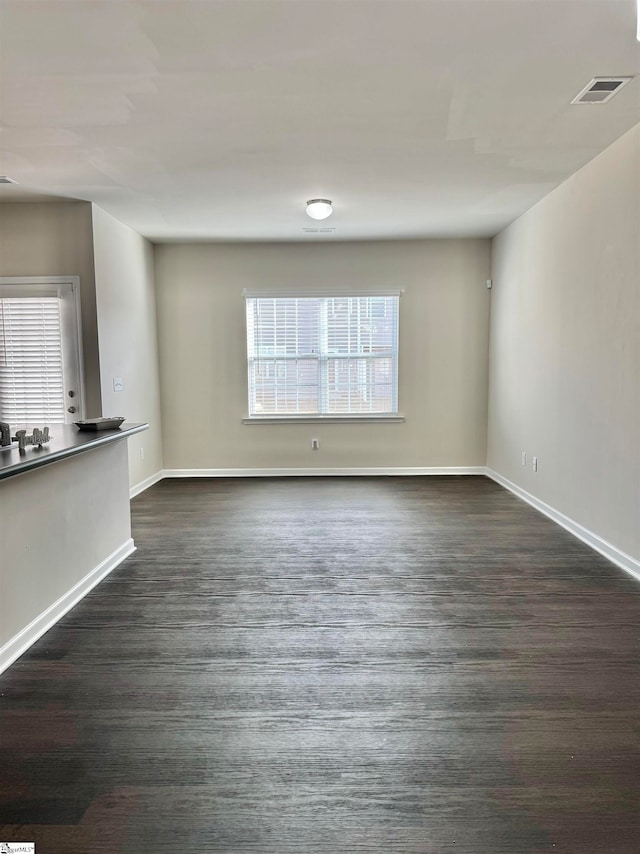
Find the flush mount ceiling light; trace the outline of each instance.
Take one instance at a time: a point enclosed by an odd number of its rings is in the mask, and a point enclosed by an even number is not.
[[[316,220],[322,220],[327,218],[332,212],[332,204],[331,200],[325,199],[313,199],[306,202],[306,213],[312,218]]]

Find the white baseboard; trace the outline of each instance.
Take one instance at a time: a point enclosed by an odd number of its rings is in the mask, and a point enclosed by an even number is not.
[[[164,472],[160,470],[132,487],[130,487],[130,500],[164,478]]]
[[[0,648],[0,674],[4,671],[84,597],[94,587],[110,573],[117,566],[135,551],[134,541],[131,537],[61,597]]]
[[[487,476],[523,500],[558,524],[576,537],[635,578],[640,581],[640,562],[572,519],[534,496],[490,468],[486,468],[485,472]]]
[[[484,475],[486,471],[484,466],[473,466],[469,467],[377,467],[287,468],[255,468],[205,469],[167,469],[163,470],[163,476],[167,478],[269,477],[330,476],[405,476],[428,475]]]

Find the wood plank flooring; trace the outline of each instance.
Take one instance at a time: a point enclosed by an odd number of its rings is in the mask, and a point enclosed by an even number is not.
[[[638,854],[640,850],[640,584],[488,479],[482,477],[165,480],[131,502],[137,551],[0,678],[0,840],[36,841],[36,854],[162,854],[213,852],[228,854],[542,854]]]

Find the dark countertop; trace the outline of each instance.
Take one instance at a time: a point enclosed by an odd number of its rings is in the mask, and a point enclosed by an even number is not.
[[[41,447],[28,446],[22,454],[18,449],[0,450],[0,480],[5,479],[92,449],[101,445],[115,441],[145,430],[150,426],[146,423],[134,423],[125,421],[119,429],[96,431],[81,431],[73,424],[55,424],[50,426],[51,439],[48,444]]]

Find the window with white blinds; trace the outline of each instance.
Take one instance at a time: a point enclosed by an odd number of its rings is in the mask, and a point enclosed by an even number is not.
[[[398,407],[398,295],[360,295],[354,296],[302,297],[246,297],[249,407],[249,416],[308,415],[370,415],[397,414]]]
[[[64,393],[60,301],[56,298],[39,298],[29,299],[12,298],[0,300],[0,411],[2,419],[12,424],[37,422],[50,423],[63,423],[65,419],[65,397]]]
[[[26,425],[47,425],[61,423],[81,417],[77,309],[73,283],[39,280],[27,281],[2,279],[0,283],[0,420],[8,422],[14,428]]]

